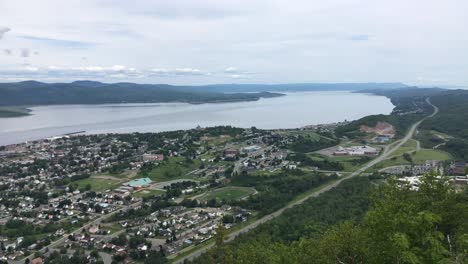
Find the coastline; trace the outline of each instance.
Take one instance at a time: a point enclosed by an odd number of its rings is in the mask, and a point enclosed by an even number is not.
[[[31,115],[32,110],[27,107],[23,106],[0,106],[0,119],[3,118],[13,118],[22,117],[26,116]]]
[[[5,119],[3,129],[0,133],[0,145],[7,145],[61,136],[80,131],[87,135],[96,134],[115,134],[152,133],[192,129],[198,126],[205,127],[223,126],[224,125],[242,128],[246,128],[254,126],[260,129],[271,130],[310,128],[321,126],[333,126],[344,121],[357,120],[366,116],[378,114],[390,114],[394,106],[391,101],[384,97],[364,95],[360,96],[349,91],[333,91],[329,92],[309,92],[287,93],[280,97],[272,98],[264,98],[255,102],[211,103],[198,105],[185,103],[180,105],[171,103],[161,105],[153,104],[144,105],[144,109],[139,107],[120,109],[119,105],[79,106],[69,105],[33,108],[33,115],[22,119]],[[342,103],[335,106],[335,100]]]

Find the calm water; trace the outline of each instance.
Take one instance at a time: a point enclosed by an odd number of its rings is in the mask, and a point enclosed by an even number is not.
[[[40,106],[31,108],[33,115],[24,117],[0,119],[0,145],[5,145],[80,131],[88,133],[99,133],[154,132],[194,128],[199,125],[203,127],[219,125],[230,125],[239,127],[278,128],[295,128],[307,125],[329,123],[347,120],[354,120],[370,114],[389,114],[393,108],[390,100],[384,97],[346,92],[302,92],[298,93],[289,93],[285,96],[249,102],[209,104],[194,105],[182,103],[134,104],[78,105]]]

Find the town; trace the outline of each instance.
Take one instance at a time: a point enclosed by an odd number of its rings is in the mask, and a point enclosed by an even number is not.
[[[0,259],[9,263],[40,263],[57,252],[69,254],[85,254],[89,263],[124,261],[128,263],[141,261],[149,256],[174,260],[198,246],[213,240],[219,232],[233,232],[288,203],[298,194],[351,173],[358,167],[379,155],[394,139],[385,135],[369,135],[364,145],[361,140],[339,139],[333,134],[337,125],[285,130],[244,129],[229,127],[197,128],[192,130],[156,133],[70,135],[0,147],[0,238],[1,244]],[[378,166],[365,173],[369,175],[375,173],[397,175],[417,185],[417,177],[432,171],[454,176],[454,184],[467,185],[466,172],[468,164],[450,161],[443,157],[438,160],[416,160],[419,150],[413,145],[408,145],[406,151],[391,157],[383,168]],[[397,160],[405,161],[398,165]]]

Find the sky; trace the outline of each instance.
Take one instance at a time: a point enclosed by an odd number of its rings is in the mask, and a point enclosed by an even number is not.
[[[468,86],[468,0],[332,0],[322,1],[300,0],[123,0],[0,0],[0,82],[31,80],[50,82],[64,82],[87,79],[108,82],[162,83],[185,85],[225,83],[385,82],[401,82],[412,85],[429,86],[454,85]]]

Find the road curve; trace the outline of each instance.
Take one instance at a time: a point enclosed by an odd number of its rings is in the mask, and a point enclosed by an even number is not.
[[[392,145],[391,148],[387,149],[377,158],[364,165],[359,169],[348,175],[343,177],[336,181],[290,204],[272,213],[265,216],[243,228],[228,235],[226,241],[227,242],[231,241],[240,235],[245,233],[270,220],[282,214],[286,210],[302,203],[310,198],[318,196],[336,187],[343,181],[359,175],[386,158],[412,138],[417,128],[423,121],[436,115],[439,111],[438,107],[432,104],[429,98],[426,98],[426,102],[433,107],[434,111],[430,114],[412,125],[403,139],[400,140],[396,145]],[[185,256],[174,263],[181,264],[188,260],[192,260],[204,253],[216,244],[213,242],[204,247]]]

